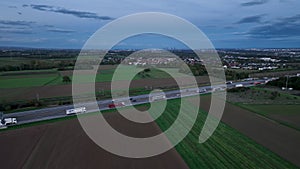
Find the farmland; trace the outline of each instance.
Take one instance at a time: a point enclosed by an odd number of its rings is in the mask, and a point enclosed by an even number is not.
[[[227,100],[232,103],[245,109],[249,110],[254,113],[261,115],[267,118],[275,121],[283,125],[299,130],[300,128],[299,123],[300,125],[300,116],[299,112],[300,108],[300,97],[294,95],[288,94],[291,92],[282,91],[272,88],[264,87],[259,88],[251,88],[244,91],[237,92],[235,93],[229,92],[227,96]]]
[[[230,103],[226,103],[224,113],[222,118],[222,122],[229,126],[233,128],[244,136],[253,140],[257,143],[263,146],[295,164],[300,165],[299,160],[300,152],[298,151],[300,146],[299,142],[300,136],[299,131],[289,127],[282,125],[262,116],[256,114],[252,112],[238,106],[234,105]],[[210,95],[201,97],[201,109],[207,112],[210,107]],[[226,139],[228,135],[224,134],[222,138]],[[236,142],[236,140],[232,140],[232,144]],[[217,135],[217,131],[213,136]]]
[[[54,70],[43,71],[39,70],[37,71],[28,71],[18,72],[2,73],[0,76],[0,88],[6,88],[4,89],[11,88],[31,87],[46,86],[44,85],[55,84],[59,84],[61,81],[61,77],[59,73]]]
[[[293,128],[300,130],[300,111],[299,113],[300,108],[300,104],[296,105],[286,105],[288,104],[280,105],[267,105],[253,104],[243,105],[241,106],[256,113],[260,114],[278,122]]]
[[[185,162],[184,163],[174,150],[169,151],[159,156],[145,159],[140,159],[136,160],[132,159],[126,160],[124,158],[115,156],[99,148],[89,140],[80,127],[77,120],[73,119],[34,126],[17,130],[6,131],[0,133],[0,143],[21,150],[25,153],[15,153],[18,151],[7,151],[7,159],[8,163],[21,167],[21,163],[16,164],[12,163],[13,159],[20,159],[17,161],[24,161],[26,155],[29,159],[23,164],[28,167],[52,168],[58,165],[68,168],[74,168],[74,166],[85,166],[89,168],[102,167],[108,168],[113,166],[117,168],[132,165],[139,166],[145,168],[175,168],[186,168],[185,163],[192,169],[205,168],[298,168],[286,161],[263,146],[258,144],[235,129],[221,122],[212,137],[206,142],[202,144],[198,144],[198,138],[206,117],[206,112],[201,110],[198,115],[196,122],[192,129],[185,139],[175,147],[177,151]],[[111,110],[103,112],[106,119],[116,130],[131,136],[147,137],[155,135],[169,128],[177,117],[179,108],[180,99],[168,100],[168,106],[162,115],[155,122],[157,123],[141,124],[134,123],[125,119],[119,114]],[[203,101],[202,105],[204,110],[208,107],[209,96],[200,97]],[[193,109],[193,101],[186,97],[187,105],[185,111],[189,111],[189,109]],[[25,141],[30,138],[31,142],[25,145],[17,143],[21,136]],[[57,160],[59,156],[70,157],[63,160]],[[138,106],[139,109],[147,109],[148,104],[143,106]],[[90,158],[83,158],[82,154],[90,154]],[[128,113],[130,113],[130,108],[126,108]],[[9,139],[15,142],[8,142]],[[103,159],[107,160],[103,164]],[[83,152],[79,154],[74,152]],[[75,160],[76,163],[70,162]]]
[[[5,89],[13,88],[30,87],[34,87],[50,85],[63,85],[62,78],[64,76],[69,76],[72,80],[72,71],[59,71],[55,69],[51,69],[47,70],[38,70],[28,71],[6,72],[0,74],[0,88],[7,88]],[[170,76],[162,71],[155,69],[150,69],[150,71],[146,73],[136,75],[133,80],[146,79],[151,79],[170,78]],[[112,66],[111,68],[106,66],[107,69],[100,69],[96,75],[95,82],[110,82],[112,79],[115,69],[116,68]],[[121,66],[120,70],[119,70],[122,75],[118,80],[129,80],[130,75],[135,74],[135,72],[142,72],[144,69],[133,66]],[[89,83],[94,82],[93,75],[89,74],[83,74],[78,77],[80,83]],[[173,74],[177,77],[182,77],[187,76],[178,72],[178,69],[172,68],[166,68]]]
[[[5,156],[1,156],[2,168],[42,168],[46,169],[61,168],[83,168],[87,169],[102,168],[112,168],[116,169],[133,168],[131,167],[150,169],[154,168],[161,169],[167,169],[180,168],[184,169],[188,168],[182,159],[174,149],[155,157],[140,159],[131,159],[114,155],[104,150],[91,141],[84,132],[76,119],[54,122],[36,126],[3,132],[0,133],[0,144],[6,146],[1,148],[1,152],[6,154]],[[132,124],[127,121],[124,121],[121,116],[116,113],[106,113],[105,116],[112,126],[119,128],[123,128],[128,129],[128,132],[137,136],[144,136],[145,133],[152,134],[156,134],[160,132],[156,124],[152,123],[146,126],[132,127]]]
[[[2,93],[0,97],[1,111],[8,112],[20,110],[24,110],[23,108],[29,107],[31,109],[35,107],[34,105],[39,105],[46,106],[50,105],[71,104],[72,88],[72,84],[69,82],[63,82],[63,77],[68,75],[72,80],[73,72],[69,70],[59,71],[56,69],[47,69],[45,70],[36,70],[16,71],[4,72],[0,74],[0,92]],[[173,89],[177,87],[176,83],[170,75],[158,69],[151,68],[147,72],[146,69],[134,66],[127,66],[125,65],[120,68],[121,76],[115,80],[120,84],[125,83],[129,80],[130,75],[136,72],[141,72],[134,76],[130,84],[130,88],[131,94],[142,94],[156,88],[167,89]],[[109,98],[111,82],[116,66],[112,65],[103,65],[97,70],[95,88],[98,98]],[[80,83],[87,86],[93,82],[93,77],[89,71],[82,70],[80,73],[78,78]],[[178,69],[174,68],[165,68],[176,77],[180,79],[180,82],[187,82],[185,78],[189,78],[189,76],[178,72]],[[209,80],[207,76],[200,76],[196,78],[199,85],[203,85],[208,84]],[[124,93],[124,89],[120,89],[119,93]]]

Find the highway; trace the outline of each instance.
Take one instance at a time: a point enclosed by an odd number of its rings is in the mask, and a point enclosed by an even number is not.
[[[65,106],[60,106],[40,109],[21,112],[5,114],[4,113],[3,118],[17,118],[18,123],[13,125],[18,125],[23,124],[52,119],[61,118],[71,115],[66,115],[66,110],[75,108],[73,105],[63,105]],[[214,91],[223,90],[227,89],[234,88],[239,84],[241,84],[245,87],[255,86],[258,82],[263,84],[267,81],[273,80],[271,79],[260,79],[258,80],[250,80],[235,82],[230,83],[226,84],[211,86],[206,86],[197,88],[193,88],[183,89],[180,93],[180,90],[168,91],[164,93],[166,99],[172,99],[196,95],[210,93]],[[129,106],[147,103],[150,102],[148,93],[143,95],[133,96],[131,98],[120,98],[115,100],[115,102],[124,102],[125,106]],[[104,110],[110,109],[108,105],[113,103],[112,100],[102,100],[98,101],[99,109]],[[98,110],[92,110],[88,108],[91,103],[82,103],[83,106],[86,107],[86,113],[95,112]]]

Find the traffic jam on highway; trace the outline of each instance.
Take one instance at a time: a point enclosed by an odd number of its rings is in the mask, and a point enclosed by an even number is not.
[[[167,91],[167,92],[145,95],[133,96],[129,98],[123,98],[112,100],[106,100],[98,102],[100,110],[114,109],[115,108],[135,105],[169,99],[174,99],[182,97],[186,97],[195,95],[199,94],[204,94],[214,92],[223,91],[227,89],[243,87],[248,87],[257,85],[264,84],[272,80],[276,80],[276,78],[258,79],[249,78],[238,82],[227,81],[226,84],[222,84],[214,86],[208,86],[196,88],[182,89],[184,90]],[[42,109],[16,113],[5,114],[1,113],[0,120],[0,129],[15,125],[28,123],[58,118],[85,113],[93,112],[96,110],[88,110],[88,105],[81,104],[84,105],[79,107],[74,108],[73,105],[64,106],[51,108],[46,108]]]

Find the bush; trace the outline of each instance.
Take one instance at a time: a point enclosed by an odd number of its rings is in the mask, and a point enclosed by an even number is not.
[[[237,92],[244,92],[249,90],[251,88],[247,87],[239,87],[241,88],[236,88],[228,89],[228,92],[234,92],[232,93]]]
[[[65,83],[67,83],[71,82],[71,80],[69,76],[63,76],[63,80],[61,80]]]

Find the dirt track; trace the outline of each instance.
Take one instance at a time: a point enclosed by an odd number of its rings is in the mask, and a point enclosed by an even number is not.
[[[103,169],[129,169],[133,168],[154,169],[184,169],[188,168],[187,166],[178,153],[173,149],[161,155],[149,158],[141,159],[134,159],[126,158],[114,155],[100,148],[90,140],[84,132],[76,119],[49,124],[46,124],[17,130],[2,132],[0,134],[0,140],[1,150],[0,160],[1,168],[10,169],[24,168],[33,169]],[[123,119],[118,113],[107,113],[105,116],[110,124],[125,134],[143,137],[151,135],[155,135],[161,132],[159,128],[155,123],[151,123],[148,125],[138,125]]]

